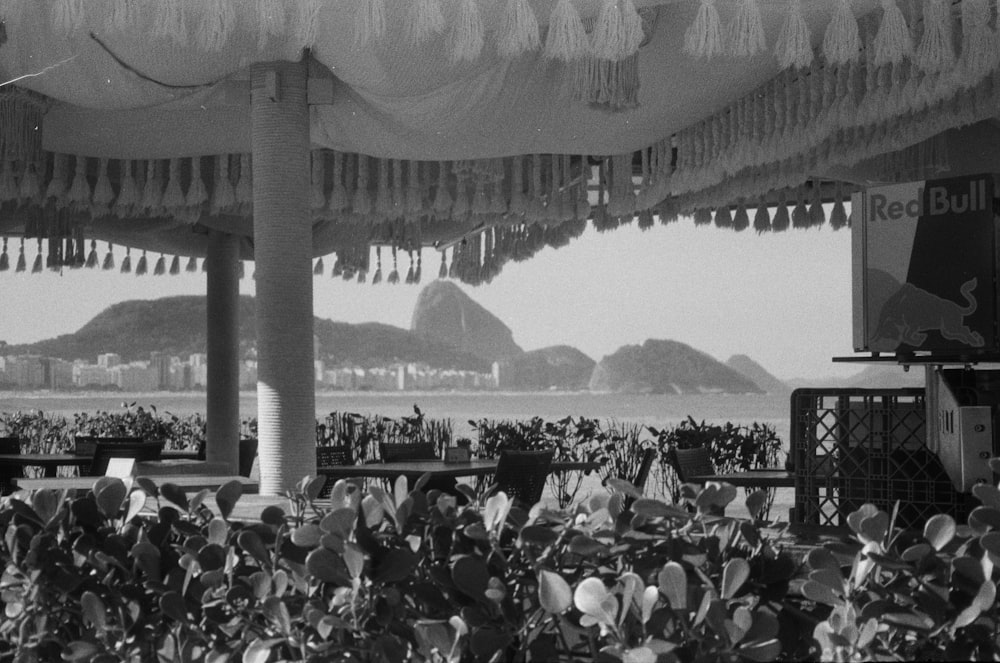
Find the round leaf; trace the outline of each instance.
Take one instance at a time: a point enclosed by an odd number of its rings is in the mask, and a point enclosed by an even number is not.
[[[683,567],[678,562],[668,562],[660,572],[658,578],[659,590],[663,593],[672,609],[677,610],[685,610],[687,606],[687,577]]]
[[[322,547],[318,547],[310,552],[306,558],[306,566],[309,572],[317,579],[323,582],[342,584],[345,579],[343,560],[334,552]]]
[[[940,550],[951,541],[956,532],[956,524],[953,518],[946,514],[936,514],[927,520],[924,529],[924,537],[936,550]]]
[[[104,602],[95,593],[88,591],[84,591],[80,598],[80,602],[81,610],[85,623],[91,625],[99,631],[104,629],[106,621],[106,608]]]
[[[485,591],[488,587],[490,574],[486,565],[482,559],[470,556],[462,556],[453,563],[451,571],[453,581],[458,589],[468,596],[477,600],[485,599]]]
[[[750,568],[748,562],[741,558],[735,558],[728,561],[723,570],[722,579],[722,598],[727,599],[732,598],[748,579],[750,574]]]
[[[241,530],[237,538],[237,542],[240,548],[247,552],[259,562],[266,565],[269,561],[269,554],[263,542],[257,533],[249,530]]]
[[[319,543],[322,532],[319,526],[313,523],[306,523],[292,530],[291,535],[291,539],[294,544],[300,547],[307,548],[315,548]]]
[[[539,598],[541,607],[549,613],[561,614],[572,605],[572,591],[569,585],[560,574],[548,570],[541,570],[539,574]]]
[[[161,596],[159,602],[160,608],[164,615],[180,622],[185,622],[187,619],[187,610],[183,599],[179,593],[175,591],[168,591]]]
[[[273,639],[263,640],[259,638],[253,640],[244,652],[242,658],[242,663],[267,663],[272,649],[276,645],[282,641],[282,639]]]
[[[120,511],[127,492],[124,482],[121,479],[105,477],[105,481],[99,481],[94,488],[95,500],[101,513],[107,517],[116,517]]]
[[[219,488],[215,496],[215,500],[221,514],[224,519],[228,519],[241,495],[243,488],[241,483],[236,480],[231,480]]]
[[[172,483],[168,482],[160,485],[160,494],[166,499],[179,507],[184,511],[189,511],[189,503],[185,491],[180,487]]]

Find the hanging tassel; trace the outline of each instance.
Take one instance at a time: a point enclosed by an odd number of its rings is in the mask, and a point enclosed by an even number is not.
[[[237,264],[237,276],[238,280],[242,280],[245,276],[245,262],[241,259]]]
[[[323,259],[321,256],[314,265],[313,272],[313,276],[322,276],[325,270]]]
[[[99,159],[99,171],[97,180],[94,189],[91,202],[91,215],[94,217],[101,217],[109,214],[111,204],[114,199],[114,194],[108,173],[108,159],[103,157]]]
[[[24,242],[23,237],[20,242],[19,252],[15,270],[16,273],[22,273],[26,271],[26,259],[24,251]]]
[[[389,172],[391,160],[383,159],[378,159],[376,162],[378,169],[378,174],[376,194],[374,209],[377,215],[385,220],[393,218],[393,202],[391,193],[389,189]]]
[[[594,27],[591,42],[591,52],[595,58],[611,61],[616,61],[625,56],[626,47],[625,40],[625,27],[622,13],[619,9],[618,0],[604,0]]]
[[[405,200],[406,192],[403,184],[402,171],[402,160],[398,159],[392,161],[393,168],[392,172],[393,180],[389,190],[392,209],[391,213],[394,218],[400,218],[404,216],[405,210]]]
[[[446,255],[446,251],[441,249],[440,253],[441,261],[438,274],[438,279],[443,279],[447,278],[448,274],[448,269]]]
[[[762,199],[758,204],[754,219],[753,225],[755,230],[758,234],[771,231],[771,221],[767,205]]]
[[[82,27],[85,18],[86,10],[84,6],[84,0],[55,0],[55,4],[52,7],[52,20],[56,28],[63,34],[68,35]]]
[[[961,3],[962,31],[962,73],[966,87],[973,87],[992,71],[1000,57],[1000,45],[997,41],[997,35],[990,27],[991,10],[989,0],[966,0]]]
[[[201,174],[201,157],[195,157],[191,158],[191,181],[184,202],[186,209],[186,215],[190,223],[195,223],[199,220],[203,211],[204,204],[208,199],[208,193]]]
[[[752,57],[765,50],[766,44],[760,8],[758,0],[739,0],[737,10],[729,30],[729,38],[731,54],[737,57]]]
[[[153,27],[152,31],[155,36],[168,38],[177,44],[186,44],[188,36],[184,7],[183,3],[167,0],[154,2]]]
[[[829,64],[838,65],[859,61],[862,44],[857,21],[854,15],[852,7],[852,0],[835,0],[836,4],[832,18],[828,25],[824,35],[823,46],[824,57]]]
[[[332,175],[333,185],[328,205],[329,209],[337,215],[346,208],[348,199],[346,189],[343,183],[343,155],[336,151],[334,154]]]
[[[43,257],[42,259],[43,252],[42,243],[42,239],[39,238],[37,241],[37,252],[32,266],[31,273],[37,274],[43,272]]]
[[[295,4],[298,9],[295,24],[295,41],[301,49],[311,49],[315,44],[319,27],[320,13],[324,5],[324,0],[297,0]]]
[[[497,35],[497,52],[500,57],[513,59],[525,53],[537,50],[540,45],[540,38],[538,22],[528,0],[507,0],[501,19],[501,23]]]
[[[135,29],[137,20],[137,9],[135,5],[136,0],[113,0],[106,27],[109,32],[117,31],[124,32],[131,29]]]
[[[147,271],[147,261],[146,252],[144,249],[137,263],[135,271],[136,276],[146,275]]]
[[[791,216],[792,227],[798,229],[808,228],[810,225],[810,218],[805,199],[800,190],[800,194],[796,204],[792,211]]]
[[[236,203],[235,190],[230,178],[229,161],[229,154],[216,155],[216,162],[215,175],[209,209],[211,215],[216,216],[232,209]]]
[[[716,209],[714,220],[715,226],[719,228],[733,228],[733,219],[730,207],[727,205],[722,205]]]
[[[404,35],[405,43],[410,46],[417,46],[443,31],[445,24],[440,5],[440,0],[409,0],[409,11],[407,20],[404,26]]]
[[[405,206],[405,213],[410,219],[415,219],[423,213],[423,199],[420,187],[420,163],[416,161],[407,161],[407,184]]]
[[[801,0],[791,0],[786,18],[779,33],[775,48],[775,55],[781,69],[792,68],[807,68],[812,64],[813,56],[809,29],[802,12]]]
[[[18,185],[18,197],[22,203],[33,201],[38,197],[41,191],[40,179],[36,167],[35,163],[27,163],[25,167]]]
[[[422,277],[422,250],[418,248],[417,254],[417,258],[416,267],[414,271],[413,282],[415,284],[420,284]]]
[[[131,273],[130,247],[126,247],[126,254],[122,262],[120,272],[124,274]]]
[[[414,284],[414,263],[413,258],[412,251],[408,251],[409,262],[409,266],[407,274],[405,278],[405,284]]]
[[[239,177],[235,189],[235,200],[238,214],[245,216],[251,216],[253,209],[252,163],[250,154],[240,154],[240,168]]]
[[[479,56],[483,46],[483,27],[477,0],[458,0],[459,4],[457,14],[450,36],[450,59],[453,64],[473,61]]]
[[[843,194],[842,183],[838,181],[835,187],[835,202],[830,214],[830,227],[835,231],[847,226],[848,222],[846,211],[843,199]]]
[[[882,66],[888,64],[897,64],[913,54],[913,44],[911,35],[904,16],[895,0],[881,0],[882,12],[882,19],[874,41],[874,62],[876,66]],[[967,3],[963,2],[963,6]]]
[[[258,49],[263,51],[272,39],[283,36],[286,25],[286,15],[282,0],[256,0],[256,13],[258,21]]]
[[[0,272],[7,271],[9,270],[9,259],[7,251],[7,247],[8,241],[6,237],[2,241],[2,250],[0,250]]]
[[[952,33],[951,0],[924,0],[923,11],[923,35],[914,55],[914,60],[920,69],[927,73],[936,73],[946,71],[952,68],[955,62],[955,54]]]
[[[13,201],[18,198],[18,188],[14,173],[13,163],[6,159],[0,160],[0,205],[4,202]]]
[[[733,217],[732,226],[735,231],[739,232],[745,230],[749,227],[750,223],[748,212],[745,203],[740,202]]]
[[[86,171],[87,157],[75,156],[75,172],[74,177],[66,196],[66,201],[70,209],[77,212],[89,211],[91,203],[91,192],[89,184],[87,180]]]
[[[701,208],[696,210],[693,217],[694,222],[696,226],[707,225],[712,224],[712,211],[708,208]]]
[[[450,218],[452,208],[454,204],[449,188],[449,171],[448,162],[442,161],[438,163],[438,179],[437,177],[435,196],[432,205],[435,216],[439,219],[445,219]]]
[[[165,257],[161,254],[155,264],[154,270],[153,274],[157,276],[164,275],[166,271]]]
[[[120,162],[121,168],[121,180],[118,195],[112,207],[113,212],[120,218],[124,218],[132,214],[133,209],[140,201],[139,192],[133,174],[133,169],[134,163],[130,160],[124,160]]]
[[[469,214],[471,210],[471,201],[469,197],[468,186],[468,172],[459,172],[457,162],[454,167],[456,178],[456,191],[455,200],[452,206],[451,215],[453,219],[464,220]]]
[[[358,182],[352,205],[354,212],[362,216],[367,216],[372,212],[371,196],[369,190],[369,158],[365,155],[358,154]]]
[[[694,23],[686,30],[685,35],[684,51],[691,55],[708,59],[723,54],[723,38],[720,17],[714,0],[702,0]]]
[[[392,250],[393,267],[386,281],[390,284],[398,284],[400,279],[397,266],[397,249],[393,245]]]
[[[113,270],[115,266],[114,256],[111,244],[109,242],[108,248],[101,267],[103,271],[108,271]]]
[[[773,231],[778,232],[786,231],[790,226],[790,221],[785,192],[783,190],[779,193],[778,202],[771,226]]]
[[[372,285],[378,285],[382,280],[381,247],[376,247],[376,269],[372,278]]]
[[[99,259],[98,257],[96,241],[92,240],[91,243],[90,250],[85,262],[85,267],[89,269],[93,269],[97,267]]]
[[[384,0],[354,0],[356,10],[354,24],[354,43],[359,46],[364,46],[374,41],[379,43],[384,39],[386,30],[386,13]]]
[[[57,209],[62,209],[65,200],[66,190],[65,173],[67,155],[58,154],[53,154],[53,166],[52,177],[46,188],[45,197],[47,200],[52,201]]]
[[[185,268],[185,272],[192,273],[197,272],[198,266],[197,258],[193,256],[189,258]]]
[[[180,272],[180,260],[178,255],[174,255],[171,262],[169,270],[169,275],[178,275]]]
[[[185,198],[181,186],[181,175],[180,171],[181,165],[179,158],[174,158],[169,160],[168,173],[168,180],[161,200],[161,204],[165,212],[171,215],[178,216],[182,214],[185,203]]]
[[[819,183],[814,181],[812,192],[812,197],[808,212],[808,223],[810,227],[821,227],[825,222],[825,212],[823,208]]]
[[[234,4],[228,0],[201,0],[203,14],[196,33],[196,43],[203,50],[214,52],[220,52],[226,44],[235,26],[237,18]],[[170,0],[160,0],[169,2]]]
[[[142,197],[141,206],[142,210],[149,216],[158,216],[161,212],[161,206],[163,197],[162,190],[162,182],[160,170],[157,160],[149,160],[147,163],[147,175]]]
[[[558,0],[556,5],[550,17],[544,52],[545,58],[568,62],[578,60],[590,52],[590,44],[585,27],[576,7],[572,0]]]

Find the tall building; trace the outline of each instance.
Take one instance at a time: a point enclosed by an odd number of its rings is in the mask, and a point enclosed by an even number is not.
[[[150,359],[149,368],[155,373],[157,381],[156,385],[153,389],[162,390],[170,389],[171,381],[171,357],[161,352],[155,351],[150,354]]]
[[[119,354],[113,353],[106,353],[102,354],[99,354],[97,358],[97,365],[103,368],[108,369],[118,365],[122,362]]]

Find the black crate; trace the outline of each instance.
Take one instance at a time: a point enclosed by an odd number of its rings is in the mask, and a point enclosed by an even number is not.
[[[796,476],[794,523],[824,526],[845,526],[847,515],[867,502],[891,513],[898,500],[899,504],[898,527],[920,529],[928,517],[936,513],[947,513],[963,522],[968,512],[968,497],[956,491],[938,458],[926,446],[926,409],[923,389],[798,389],[791,395],[791,450]]]

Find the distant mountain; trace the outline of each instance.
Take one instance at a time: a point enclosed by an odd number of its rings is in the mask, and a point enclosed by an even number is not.
[[[629,345],[602,359],[595,368],[589,386],[592,391],[604,391],[634,393],[667,393],[686,394],[709,393],[763,393],[762,389],[749,379],[703,352],[678,341],[649,339],[642,346]]]
[[[785,383],[771,374],[761,365],[746,355],[737,353],[727,360],[726,365],[752,381],[767,393],[772,394],[780,394],[790,392],[790,387]]]
[[[419,295],[412,315],[411,331],[420,336],[451,347],[463,353],[475,356],[490,362],[522,355],[523,351],[514,341],[511,330],[495,316],[468,296],[452,281],[436,280],[426,286]]]
[[[501,361],[499,369],[499,385],[501,389],[520,391],[533,391],[554,389],[571,391],[587,390],[596,362],[574,347],[559,345],[532,351]]]
[[[135,300],[118,303],[104,310],[76,332],[30,344],[5,346],[4,354],[37,354],[69,360],[80,359],[95,361],[98,354],[110,352],[119,354],[124,361],[148,359],[151,352],[157,351],[182,357],[206,351],[206,298],[199,296],[179,296],[150,300]],[[314,318],[314,332],[318,342],[318,358],[337,364],[372,366],[398,361],[424,363],[436,368],[452,368],[489,372],[490,362],[403,329],[379,323],[350,324]],[[256,345],[255,302],[253,297],[241,296],[239,304],[240,324],[239,334],[241,354],[245,354]]]

